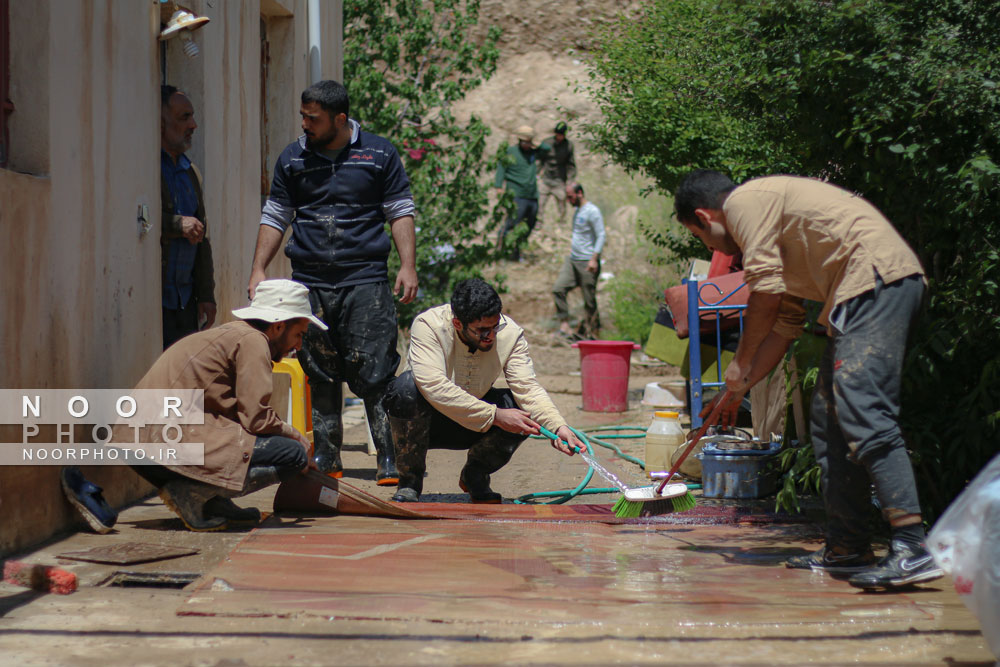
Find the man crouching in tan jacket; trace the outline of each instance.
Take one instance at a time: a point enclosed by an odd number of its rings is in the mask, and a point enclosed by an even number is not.
[[[232,311],[239,320],[188,335],[165,350],[135,388],[140,389],[204,389],[204,424],[184,426],[184,442],[204,442],[204,461],[202,465],[135,465],[132,469],[156,487],[165,504],[179,516],[187,528],[194,531],[225,530],[230,523],[256,523],[261,519],[258,509],[237,507],[230,498],[245,495],[307,469],[310,444],[295,428],[281,420],[269,404],[272,391],[272,361],[277,361],[293,350],[301,349],[302,337],[310,322],[325,330],[326,325],[311,314],[306,286],[290,280],[279,279],[260,282],[250,306]]]
[[[392,381],[387,392],[388,411],[396,449],[396,465],[400,474],[398,490],[392,499],[397,502],[416,502],[422,490],[428,448],[468,450],[467,460],[459,478],[459,486],[469,494],[472,503],[501,503],[503,498],[489,487],[490,476],[508,462],[520,444],[531,435],[538,435],[542,425],[562,438],[552,446],[571,456],[575,447],[583,448],[535,376],[523,329],[502,313],[502,302],[495,289],[479,278],[463,280],[455,288],[450,302],[417,315],[412,327],[408,359],[411,368]],[[492,387],[502,374],[509,389]]]

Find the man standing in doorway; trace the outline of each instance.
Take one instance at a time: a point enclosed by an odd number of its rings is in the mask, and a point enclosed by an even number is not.
[[[725,175],[708,169],[689,173],[675,193],[676,217],[710,248],[732,255],[742,251],[745,275],[750,290],[743,330],[734,358],[726,370],[722,425],[732,424],[742,396],[781,362],[792,340],[804,331],[804,298],[824,303],[818,322],[827,326],[829,341],[820,366],[812,401],[810,435],[821,474],[821,486],[827,517],[826,544],[816,552],[787,559],[786,566],[849,575],[850,585],[866,589],[894,589],[943,577],[927,550],[915,480],[899,423],[901,378],[907,335],[917,315],[925,289],[924,273],[917,257],[887,219],[872,204],[850,192],[819,180],[790,176],[762,177],[737,186]],[[867,520],[872,486],[891,531],[890,552],[877,563],[871,549],[871,532]]]
[[[341,450],[343,431],[341,419],[342,381],[363,399],[378,458],[376,482],[383,486],[397,483],[394,446],[384,404],[384,388],[395,375],[400,358],[396,350],[397,326],[393,292],[406,304],[416,298],[418,283],[415,265],[414,205],[407,177],[397,151],[387,139],[362,131],[358,122],[349,118],[348,92],[341,83],[329,80],[310,85],[301,95],[302,136],[283,150],[275,165],[271,193],[263,209],[248,289],[251,299],[290,226],[293,232],[284,251],[291,260],[293,278],[309,287],[312,312],[329,326],[327,331],[310,326],[299,358],[311,384],[316,463],[319,469],[336,477],[342,476]],[[387,261],[392,246],[384,227],[387,221],[401,261],[394,292],[389,288]]]
[[[543,142],[542,146],[547,146],[548,150],[540,153],[539,158],[542,171],[539,207],[539,217],[544,220],[544,213],[551,198],[555,200],[560,224],[564,221],[566,212],[567,193],[567,184],[572,183],[576,175],[576,167],[573,143],[566,137],[568,126],[564,121],[559,121],[554,128],[554,135]]]
[[[600,322],[597,305],[597,282],[600,271],[600,256],[605,240],[605,232],[602,215],[596,205],[586,199],[583,186],[577,182],[565,187],[565,196],[576,209],[573,219],[570,255],[564,263],[553,289],[556,312],[560,323],[560,335],[566,338],[575,337],[569,323],[570,315],[566,297],[569,291],[578,286],[582,292],[586,316],[578,328],[577,335],[597,339],[600,333]]]
[[[529,126],[520,126],[515,133],[519,143],[507,149],[507,160],[510,164],[499,164],[495,179],[495,185],[498,195],[502,195],[505,187],[513,195],[516,209],[506,220],[498,235],[498,245],[503,246],[506,235],[523,220],[527,224],[529,236],[536,224],[538,211],[537,159],[538,152],[548,149],[544,146],[534,146],[534,130]],[[515,261],[520,261],[520,248],[516,246],[510,256]]]
[[[190,149],[193,133],[196,128],[193,105],[187,95],[170,85],[162,85],[161,90],[161,273],[163,348],[167,348],[182,336],[213,326],[216,315],[216,305],[214,297],[214,275],[211,246],[207,232],[201,174],[184,153]]]

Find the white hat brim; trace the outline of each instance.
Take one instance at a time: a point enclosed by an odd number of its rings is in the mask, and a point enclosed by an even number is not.
[[[286,310],[281,310],[265,308],[251,305],[243,308],[237,309],[231,311],[234,316],[242,320],[251,319],[262,320],[268,322],[277,322],[286,321],[294,319],[306,318],[322,330],[328,330],[328,326],[318,318],[311,314],[303,314],[291,313]]]

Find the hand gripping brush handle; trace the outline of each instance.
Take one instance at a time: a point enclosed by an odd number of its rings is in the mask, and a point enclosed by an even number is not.
[[[717,422],[722,409],[728,398],[728,389],[719,399],[709,415],[676,462],[671,468],[666,476],[656,489],[654,497],[659,497],[670,480],[677,472],[688,456],[705,435],[708,429]]]

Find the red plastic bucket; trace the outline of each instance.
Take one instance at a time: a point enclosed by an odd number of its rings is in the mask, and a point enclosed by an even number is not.
[[[580,351],[583,406],[583,411],[600,412],[625,412],[628,408],[627,396],[631,351],[640,347],[629,341],[590,340],[574,343],[572,347],[578,347]]]

